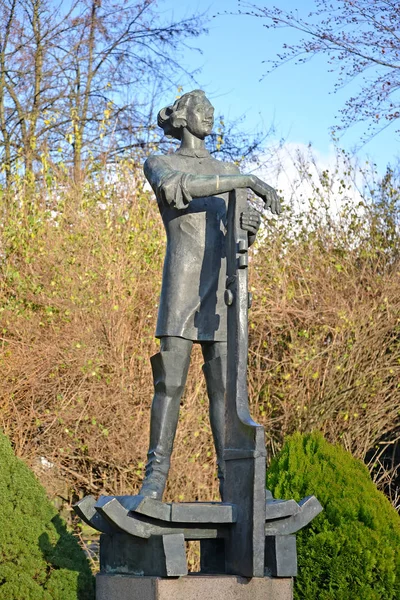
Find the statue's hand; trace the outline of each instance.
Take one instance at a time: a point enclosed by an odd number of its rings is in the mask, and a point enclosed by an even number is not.
[[[250,175],[250,189],[265,202],[265,207],[270,209],[273,214],[281,214],[281,208],[278,196],[274,188],[273,188],[254,175]]]
[[[252,236],[256,235],[260,226],[261,220],[260,214],[252,207],[248,207],[245,211],[241,213],[240,218],[240,224],[242,229],[246,231]]]

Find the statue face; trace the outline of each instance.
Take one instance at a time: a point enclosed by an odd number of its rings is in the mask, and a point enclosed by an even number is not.
[[[214,108],[208,99],[205,98],[195,103],[191,102],[187,108],[186,115],[186,127],[188,131],[198,138],[203,139],[208,135],[210,135],[212,131],[214,123]]]

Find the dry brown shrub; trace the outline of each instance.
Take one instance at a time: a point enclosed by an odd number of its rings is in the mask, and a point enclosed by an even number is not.
[[[60,213],[55,220],[45,216],[47,199],[36,199],[35,211],[30,224],[24,221],[22,210],[17,209],[8,216],[3,243],[6,259],[2,264],[1,303],[0,424],[12,440],[17,454],[27,460],[36,470],[50,492],[71,496],[71,489],[77,493],[112,494],[135,493],[141,480],[148,441],[149,413],[152,395],[152,382],[149,358],[157,349],[154,331],[164,249],[164,235],[156,203],[140,190],[134,193],[119,186],[104,199],[103,195],[74,200],[67,188],[59,202]],[[181,498],[217,496],[217,485],[213,478],[214,458],[209,446],[210,428],[208,423],[200,355],[195,351],[176,443],[175,458],[169,495]],[[19,237],[22,222],[27,230]]]
[[[164,250],[164,235],[156,204],[138,185],[133,172],[123,171],[123,183],[108,185],[89,181],[83,197],[76,197],[67,186],[53,197],[42,191],[28,208],[20,204],[7,214],[3,225],[1,279],[0,425],[12,440],[17,454],[33,466],[51,494],[60,494],[69,501],[84,494],[136,494],[142,478],[147,447],[152,385],[149,357],[158,350],[154,335]],[[251,260],[251,285],[254,297],[250,318],[249,384],[252,415],[265,426],[270,457],[281,447],[284,436],[297,430],[321,429],[331,441],[339,441],[360,458],[368,457],[373,469],[375,448],[382,442],[395,443],[399,429],[400,337],[400,277],[395,254],[375,247],[370,229],[367,242],[358,245],[341,233],[341,244],[330,229],[312,227],[293,237],[286,225],[271,224]],[[218,499],[218,492],[205,389],[201,369],[201,353],[195,348],[181,413],[166,497],[171,500]],[[387,485],[388,477],[381,477],[380,486]],[[370,227],[363,216],[362,229]]]
[[[265,268],[256,264],[253,278],[254,308],[251,317],[251,365],[249,375],[253,398],[258,399],[253,410],[266,425],[268,443],[272,450],[281,444],[282,437],[294,431],[322,430],[331,441],[339,441],[358,458],[364,458],[367,452],[386,435],[393,431],[399,416],[400,342],[399,336],[400,296],[399,273],[395,267],[380,275],[377,267],[360,266],[355,252],[342,256],[339,264],[331,252],[326,252],[317,247],[304,248],[295,243],[287,254],[278,256],[271,253],[271,248],[261,248],[256,260],[266,265],[267,279],[274,282],[269,289],[265,287],[265,278],[257,272]]]

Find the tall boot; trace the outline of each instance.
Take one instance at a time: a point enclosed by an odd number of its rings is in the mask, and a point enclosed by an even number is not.
[[[225,470],[225,465],[223,457],[225,437],[225,404],[226,374],[227,366],[226,355],[223,354],[207,362],[203,366],[203,371],[205,376],[210,406],[210,422],[216,451],[220,496],[223,501]]]
[[[163,351],[151,357],[155,393],[152,401],[150,428],[150,442],[144,480],[139,494],[161,500],[163,495],[170,466],[170,460],[179,416],[180,402],[187,376],[190,359],[190,355],[187,356],[175,351]]]

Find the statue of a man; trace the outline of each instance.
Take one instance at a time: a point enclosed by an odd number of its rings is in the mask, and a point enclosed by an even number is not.
[[[224,301],[226,271],[225,238],[228,192],[240,188],[250,188],[276,215],[281,211],[275,190],[254,175],[242,175],[235,164],[215,160],[205,148],[205,139],[212,131],[214,120],[214,108],[201,89],[183,95],[173,105],[159,111],[158,123],[167,135],[180,140],[181,145],[174,154],[149,156],[144,166],[144,172],[156,195],[167,236],[167,244],[156,333],[160,341],[160,352],[151,358],[155,392],[151,410],[150,441],[146,471],[140,494],[161,500],[166,483],[179,414],[180,402],[187,376],[193,343],[200,343],[205,363],[203,367],[210,405],[210,420],[216,451],[221,494],[223,493],[224,400],[226,376],[227,338],[227,311]],[[241,216],[241,227],[248,232],[249,246],[253,243],[260,224],[259,213],[250,207]]]

